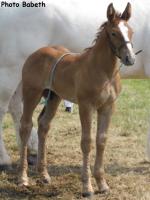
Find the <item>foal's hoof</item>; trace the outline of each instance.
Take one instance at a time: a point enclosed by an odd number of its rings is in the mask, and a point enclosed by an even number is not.
[[[28,180],[27,182],[21,182],[18,184],[20,188],[21,187],[25,187],[29,186]]]
[[[48,173],[42,177],[43,183],[48,184],[52,183],[51,182],[51,179]]]
[[[45,174],[47,175],[42,175],[42,176],[38,181],[37,179],[37,183],[42,184],[50,184],[51,183],[51,179],[49,175],[50,174]]]
[[[28,177],[23,177],[19,179],[19,185],[18,183],[19,187],[25,187],[23,186],[27,187],[29,184],[29,182]]]
[[[42,179],[38,179],[37,182],[37,184],[50,184],[51,183],[51,179],[43,178]]]
[[[82,195],[84,198],[90,198],[88,199],[92,198],[94,193],[92,192],[83,192]]]
[[[29,183],[27,182],[20,182],[19,185],[19,187],[25,187],[29,186]]]
[[[102,185],[99,191],[99,193],[104,194],[106,195],[110,193],[110,190],[108,185],[107,184],[103,184],[105,185]]]
[[[97,193],[104,194],[106,195],[110,193],[110,190],[108,185],[105,179],[104,178],[101,182],[97,182],[98,188],[99,189]]]
[[[42,178],[42,182],[45,184],[50,184],[51,183],[51,179],[50,176],[47,176]]]
[[[32,154],[28,156],[28,164],[32,166],[37,164],[37,155],[36,154]]]
[[[11,171],[12,170],[12,166],[9,164],[3,164],[1,165],[0,166],[0,171]]]

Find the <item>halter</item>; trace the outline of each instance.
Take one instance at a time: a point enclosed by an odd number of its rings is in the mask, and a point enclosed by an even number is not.
[[[108,36],[110,47],[114,54],[120,59],[122,58],[118,55],[118,54],[121,49],[127,44],[131,44],[131,45],[133,49],[133,45],[131,41],[124,41],[119,47],[115,47],[111,41],[109,36]]]
[[[118,54],[118,53],[122,47],[123,48],[126,44],[131,44],[131,45],[133,49],[133,43],[130,41],[124,41],[119,47],[115,47],[111,41],[109,36],[108,34],[108,38],[111,50],[112,50],[116,57],[117,56],[120,60],[121,58]],[[134,54],[137,55],[143,51],[141,48],[140,50],[139,50]]]

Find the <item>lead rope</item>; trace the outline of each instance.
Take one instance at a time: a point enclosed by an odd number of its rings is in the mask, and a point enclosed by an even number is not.
[[[69,53],[66,53],[60,56],[56,61],[52,67],[49,80],[49,84],[50,90],[49,88],[48,97],[47,95],[46,99],[43,99],[45,100],[41,102],[42,105],[43,103],[46,107],[51,96],[51,92],[52,84],[54,76],[55,71],[58,64],[64,57],[68,55],[74,54],[76,53],[67,52]]]

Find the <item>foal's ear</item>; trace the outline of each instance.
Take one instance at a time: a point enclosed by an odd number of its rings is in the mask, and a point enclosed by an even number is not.
[[[121,17],[122,19],[128,21],[130,19],[131,15],[131,5],[128,1],[128,3]]]
[[[107,15],[108,21],[113,22],[113,21],[115,18],[116,12],[113,6],[113,3],[109,4],[109,5],[107,9]]]

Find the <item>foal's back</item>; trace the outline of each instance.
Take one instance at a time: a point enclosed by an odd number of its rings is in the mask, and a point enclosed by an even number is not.
[[[75,83],[76,75],[79,70],[78,64],[79,56],[77,55],[72,54],[69,50],[63,47],[59,46],[55,46],[51,47],[44,47],[38,50],[29,56],[29,57],[26,61],[23,67],[22,75],[23,87],[31,87],[42,91],[47,88],[53,90],[57,93],[63,98],[66,98],[73,101],[74,102],[76,102],[75,97]],[[57,65],[54,75],[52,88],[49,88],[49,80],[51,71],[58,59],[63,55],[70,52],[70,55],[68,55],[61,60]],[[55,82],[55,79],[57,79],[57,82]]]
[[[35,78],[36,79],[38,78],[39,80],[34,81],[36,82],[45,79],[45,81],[48,77],[51,70],[52,64],[53,63],[64,53],[66,53],[70,51],[62,47],[44,47],[42,48],[41,48],[29,56],[25,63],[23,67],[22,76],[23,82],[28,82],[29,85],[29,80],[33,82],[32,80]]]

